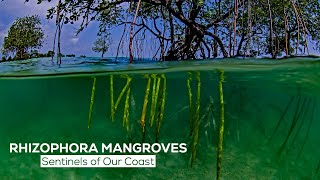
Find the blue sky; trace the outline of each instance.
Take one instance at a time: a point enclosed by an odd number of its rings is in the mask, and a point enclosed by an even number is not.
[[[40,50],[40,52],[46,52],[52,49],[55,30],[55,20],[48,20],[44,17],[46,17],[47,10],[51,7],[56,5],[57,1],[53,0],[53,2],[44,2],[41,4],[36,4],[36,0],[32,0],[28,3],[24,3],[25,0],[4,0],[2,3],[0,0],[0,47],[2,46],[4,37],[6,36],[9,28],[16,18],[25,16],[30,15],[38,14],[40,16],[42,23],[42,27],[45,32],[46,37],[45,42],[43,46]],[[99,56],[101,55],[92,51],[93,42],[97,39],[98,23],[94,22],[89,25],[86,29],[77,36],[75,36],[76,28],[80,27],[79,26],[80,22],[73,25],[64,25],[63,27],[61,39],[61,48],[63,54],[71,54],[93,56]],[[109,52],[105,56],[114,56],[115,54],[116,45],[119,40],[117,40],[117,36],[115,36]]]

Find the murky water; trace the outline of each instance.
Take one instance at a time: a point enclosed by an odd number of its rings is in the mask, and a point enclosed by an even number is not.
[[[293,59],[288,61],[250,60],[203,61],[185,62],[145,63],[130,65],[123,63],[106,62],[95,59],[69,59],[60,67],[51,64],[48,59],[0,64],[0,115],[1,119],[0,134],[0,173],[1,179],[127,179],[215,179],[217,175],[217,162],[219,135],[221,128],[221,117],[224,116],[224,127],[221,164],[221,178],[226,179],[320,179],[320,124],[319,120],[320,110],[320,64],[318,59]],[[40,168],[40,154],[9,154],[9,142],[26,143],[30,142],[51,143],[141,143],[142,141],[152,143],[188,143],[188,153],[157,153],[157,168],[152,168]],[[144,102],[147,97],[148,101],[145,110],[145,133],[141,127],[141,119],[144,113]],[[120,99],[112,121],[112,107],[116,106],[118,98]],[[129,112],[128,118],[124,120],[124,112]],[[90,128],[88,128],[89,114],[91,114]],[[153,126],[149,125],[154,113]],[[223,94],[224,106],[220,105]],[[114,106],[110,103],[113,95]],[[150,94],[146,97],[146,89]],[[123,97],[119,97],[123,90]]]

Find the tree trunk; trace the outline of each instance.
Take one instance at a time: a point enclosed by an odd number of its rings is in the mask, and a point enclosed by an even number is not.
[[[232,26],[229,27],[231,27],[229,31],[229,54],[231,57],[232,53],[232,46],[233,48],[232,39]]]
[[[214,39],[213,55],[214,58],[217,58],[218,54],[218,45],[216,40]],[[217,25],[215,25],[214,30],[214,34],[217,34],[217,28],[218,30]]]
[[[62,56],[61,51],[60,43],[61,37],[61,23],[60,12],[61,0],[59,0],[57,7],[56,25],[57,26],[58,34],[58,43],[57,58],[57,63],[60,64],[61,64],[61,54]]]
[[[171,13],[169,13],[169,17],[170,27],[170,39],[171,47],[170,48],[172,52],[174,48],[175,48],[174,45],[174,29],[173,18]]]
[[[134,18],[132,24],[131,22],[130,35],[129,49],[130,55],[130,64],[132,64],[133,60],[132,46],[133,42],[133,29],[136,22],[136,20],[140,6],[141,0],[139,0],[137,6]]]
[[[61,38],[61,26],[59,23],[58,28],[58,58],[57,56],[58,60],[58,63],[61,64],[61,55],[62,57],[61,50],[61,40],[60,42]]]
[[[241,56],[244,54],[241,54],[241,51],[245,37],[245,33],[243,32],[239,43],[237,51],[236,56]]]
[[[291,48],[291,43],[290,45],[291,38],[291,34],[288,30],[287,33],[287,39],[288,53],[289,57],[291,54],[291,50],[290,52]]]
[[[53,53],[51,55],[51,61],[53,61],[55,49],[56,43],[56,39],[58,28],[56,27],[55,35],[54,36],[53,49]]]
[[[276,55],[274,51],[274,46],[273,31],[273,25],[272,14],[270,0],[268,0],[269,13],[270,23],[270,51],[273,59],[274,58],[275,60],[276,56]]]

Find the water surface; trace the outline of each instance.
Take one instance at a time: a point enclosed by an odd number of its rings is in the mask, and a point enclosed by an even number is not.
[[[286,60],[249,59],[249,60],[238,59],[166,62],[138,62],[129,66],[124,58],[117,61],[112,58],[108,61],[97,58],[66,58],[60,66],[54,64],[48,59],[36,59],[21,61],[0,63],[0,109],[1,121],[0,132],[1,176],[5,179],[40,179],[44,178],[57,179],[150,179],[216,179],[218,133],[220,125],[221,113],[219,81],[223,87],[225,124],[222,161],[222,178],[227,179],[320,179],[320,141],[319,137],[320,85],[320,59],[299,58]],[[165,102],[162,121],[158,141],[165,143],[188,143],[188,152],[184,154],[157,154],[157,169],[121,169],[93,168],[83,169],[79,168],[67,169],[39,169],[39,154],[9,154],[9,142],[54,142],[117,143],[142,142],[143,135],[140,123],[147,84],[150,78],[151,85],[146,118],[145,142],[155,143],[157,130],[155,125],[149,126],[151,110],[153,81],[160,79],[160,93],[166,80]],[[116,99],[125,86],[129,78],[131,78],[129,100],[129,133],[123,123],[126,93],[121,100],[113,122],[111,118],[110,82],[113,77],[114,98]],[[192,145],[194,141],[192,134],[198,128],[199,141],[196,147],[196,158],[191,169]],[[91,128],[88,130],[88,119],[94,79],[96,79],[95,97],[93,106]],[[195,110],[199,106],[199,128],[192,126],[196,112]],[[190,111],[189,92],[192,92],[192,115]],[[160,111],[157,105],[156,114]]]

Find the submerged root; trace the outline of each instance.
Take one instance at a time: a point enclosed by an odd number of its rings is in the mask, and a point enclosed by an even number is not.
[[[198,144],[199,137],[199,133],[200,117],[200,101],[201,85],[200,74],[198,71],[197,76],[197,95],[196,108],[195,117],[193,125],[194,127],[193,134],[192,139],[193,137],[192,144],[192,150],[191,167],[192,167],[196,157],[197,144]]]
[[[111,111],[112,113],[111,112],[112,121],[114,121],[114,116],[117,110],[121,100],[124,94],[128,89],[130,86],[130,84],[132,80],[132,78],[127,75],[125,75],[123,76],[127,78],[127,80],[126,84],[120,93],[119,97],[118,97],[116,102],[114,106],[112,105],[110,106],[113,106],[113,110]],[[113,104],[113,97],[111,101],[112,101]],[[113,90],[112,92],[112,97],[113,95]]]
[[[155,114],[157,104],[159,93],[161,78],[157,77],[155,76],[157,75],[153,75],[153,84],[152,99],[151,108],[150,117],[149,126],[152,127],[153,125]]]
[[[159,141],[160,130],[164,115],[164,111],[166,99],[166,78],[164,74],[162,74],[163,84],[160,97],[159,103],[159,107],[158,114],[156,122],[156,142],[160,142]],[[160,82],[159,83],[160,85]]]
[[[132,80],[132,78],[128,76],[125,76],[127,79],[126,85],[125,86],[122,90],[116,102],[114,107],[115,111],[117,110],[118,106],[119,105],[122,98],[125,92],[129,87]]]
[[[200,123],[204,121],[205,118],[207,118],[207,120],[204,125],[205,131],[206,141],[208,145],[210,144],[211,140],[212,136],[211,138],[211,133],[207,133],[210,132],[211,125],[215,126],[215,120],[213,116],[214,108],[213,110],[214,101],[213,103],[213,99],[210,95],[210,101],[205,110],[205,111],[204,115],[200,118]]]
[[[111,107],[111,118],[113,122],[114,120],[114,113],[115,115],[114,106],[114,92],[113,79],[113,75],[110,75],[110,93]]]
[[[291,143],[288,147],[286,153],[288,153],[291,148],[296,141],[296,140],[298,136],[299,135],[300,135],[301,130],[306,121],[306,117],[307,117],[309,111],[308,111],[310,108],[312,102],[310,98],[307,99],[309,100],[306,106],[303,110],[301,110],[303,113],[304,114],[300,116],[302,117],[301,119],[298,127],[294,136],[291,141]]]
[[[306,98],[305,98],[303,103],[301,106],[301,96],[299,96],[298,104],[297,105],[293,120],[292,121],[290,128],[285,140],[282,144],[278,152],[279,157],[280,156],[285,148],[287,143],[288,143],[289,138],[290,138],[292,133],[296,126],[299,119],[300,119],[302,111],[303,111],[306,104]]]
[[[154,118],[154,113],[153,111],[155,104],[154,105],[155,101],[156,87],[156,85],[157,81],[156,76],[157,75],[153,74],[151,76],[153,80],[151,100],[151,105],[150,116],[149,125],[150,127],[152,123],[150,122],[154,120],[151,119]]]
[[[221,178],[222,164],[222,156],[223,146],[224,128],[224,105],[223,88],[224,76],[224,72],[222,69],[220,72],[219,88],[220,104],[220,124],[219,131],[218,144],[218,148],[217,165],[217,170],[216,179],[218,180]]]
[[[147,110],[148,100],[150,89],[151,82],[151,78],[147,75],[147,79],[148,77],[145,93],[143,106],[141,118],[140,123],[141,121],[142,135],[142,139],[144,143],[145,137],[145,119]]]
[[[313,101],[312,112],[311,117],[309,121],[308,128],[307,126],[307,131],[305,137],[303,141],[303,145],[302,143],[301,148],[298,154],[297,159],[299,159],[301,155],[305,145],[309,136],[310,131],[313,121],[315,117],[314,117],[316,109],[316,103],[317,102]]]
[[[269,142],[269,144],[274,137],[280,126],[283,121],[285,116],[287,113],[289,109],[289,108],[293,102],[295,98],[296,97],[292,96],[283,113],[282,114],[280,119],[277,124],[275,130],[274,128],[274,132],[273,132],[271,137],[270,137]]]
[[[96,86],[96,77],[94,77],[93,80],[92,90],[91,94],[90,105],[89,113],[88,124],[88,128],[92,127],[91,126],[92,114],[93,109],[94,101]]]
[[[191,86],[192,76],[192,75],[189,71],[189,78],[187,80],[188,95],[189,99],[189,105],[190,121],[190,135],[192,135],[193,131],[192,133],[193,129],[193,110],[194,112],[193,107],[192,92]]]
[[[130,92],[131,88],[129,86],[129,89],[127,91],[125,103],[124,113],[123,120],[123,127],[126,126],[126,130],[129,131],[129,111],[130,103],[129,105],[130,99]]]

